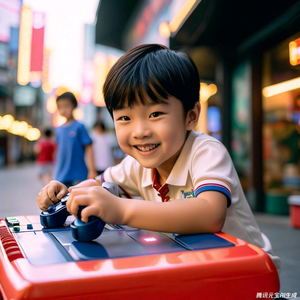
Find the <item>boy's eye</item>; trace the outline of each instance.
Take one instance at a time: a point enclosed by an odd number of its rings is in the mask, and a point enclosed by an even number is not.
[[[153,117],[151,118],[155,118],[163,114],[160,112],[155,112],[150,114],[150,118]]]
[[[128,121],[131,119],[127,116],[123,116],[118,119],[119,120],[124,121]]]

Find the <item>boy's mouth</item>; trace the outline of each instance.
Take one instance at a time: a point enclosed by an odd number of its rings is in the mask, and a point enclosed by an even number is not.
[[[158,147],[160,144],[147,144],[149,145],[140,146],[136,146],[138,145],[134,146],[134,147],[141,151],[145,152],[150,151]]]

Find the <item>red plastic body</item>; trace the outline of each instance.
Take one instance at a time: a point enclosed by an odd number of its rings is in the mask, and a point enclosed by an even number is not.
[[[18,246],[17,236],[7,227],[5,220],[0,220],[0,291],[4,300],[33,299],[79,300],[106,299],[224,299],[232,300],[237,299],[249,300],[257,299],[257,293],[268,292],[279,292],[279,280],[277,271],[272,261],[264,251],[257,247],[224,233],[218,233],[217,235],[235,244],[234,247],[213,249],[197,251],[188,251],[136,257],[74,262],[42,266],[33,266],[26,258],[26,253],[22,253]],[[39,216],[30,216],[31,222],[35,218],[36,222],[35,229],[39,226]],[[5,243],[5,239],[11,243],[11,248]]]

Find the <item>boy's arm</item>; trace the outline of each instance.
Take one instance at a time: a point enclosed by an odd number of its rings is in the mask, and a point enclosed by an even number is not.
[[[91,143],[85,146],[85,148],[87,161],[88,173],[88,178],[95,178],[97,175],[95,168],[94,157],[93,148],[92,150],[92,145]]]
[[[74,215],[77,215],[79,205],[87,206],[81,213],[83,223],[88,220],[88,216],[93,215],[99,217],[108,223],[117,223],[121,225],[125,224],[137,228],[149,230],[175,233],[186,234],[219,232],[222,228],[225,220],[227,205],[227,199],[225,195],[221,193],[213,191],[208,191],[200,193],[196,198],[189,198],[158,203],[156,202],[120,198],[113,195],[98,185],[93,181],[95,185],[91,187],[78,186],[70,189],[70,194],[67,206],[69,212]]]
[[[227,207],[227,199],[225,195],[219,192],[211,191],[206,191],[198,195],[197,198],[189,198],[178,200],[173,200],[169,202],[160,203],[148,201],[129,200],[126,206],[124,217],[124,223],[133,227],[146,229],[155,231],[170,232],[183,234],[202,233],[210,233],[219,232],[222,228],[225,220]]]

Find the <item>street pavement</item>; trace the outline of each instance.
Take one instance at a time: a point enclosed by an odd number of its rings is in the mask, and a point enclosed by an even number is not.
[[[300,229],[295,229],[290,226],[290,220],[288,216],[282,216],[267,214],[261,214],[255,213],[255,217],[262,232],[268,237],[271,242],[274,254],[280,257],[281,261],[281,270],[280,274],[281,288],[281,292],[285,293],[297,293],[297,299],[300,300]]]
[[[7,167],[0,169],[0,218],[3,218],[7,216],[25,215],[34,214],[39,214],[40,212],[36,200],[38,194],[42,186],[38,179],[37,170],[34,164],[29,163],[16,166]]]
[[[254,213],[261,230],[269,237],[273,247],[274,253],[281,258],[281,271],[280,275],[281,285],[281,292],[287,295],[287,293],[297,293],[297,298],[289,298],[300,300],[300,229],[291,228],[288,216],[277,216],[268,214]],[[36,197],[42,186],[37,177],[37,169],[33,163],[27,163],[22,165],[0,168],[0,219],[9,216],[26,215],[39,214],[40,212],[36,203]],[[260,291],[264,293],[269,291]]]

